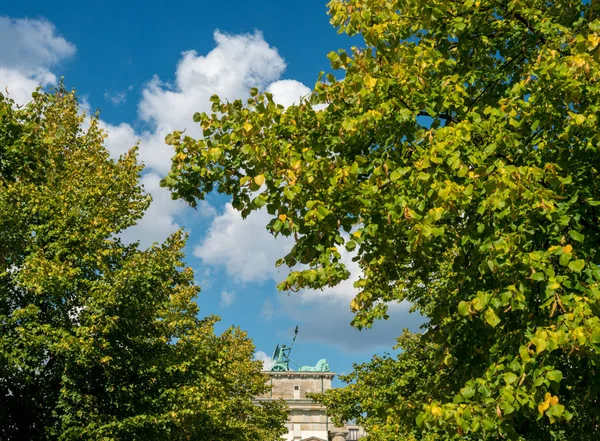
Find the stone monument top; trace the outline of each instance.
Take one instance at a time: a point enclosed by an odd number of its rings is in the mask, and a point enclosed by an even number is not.
[[[281,346],[277,344],[272,357],[274,363],[271,369],[272,372],[285,372],[292,371],[289,364],[291,363],[297,366],[299,372],[330,372],[330,366],[326,359],[319,360],[315,366],[300,366],[290,358],[290,354],[297,336],[298,334],[298,326],[296,326],[291,345],[282,344]]]

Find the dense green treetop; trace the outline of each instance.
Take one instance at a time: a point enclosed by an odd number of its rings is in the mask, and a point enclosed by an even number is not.
[[[254,347],[244,332],[233,328],[218,336],[212,330],[217,317],[197,318],[199,310],[194,300],[198,292],[191,269],[184,267],[182,250],[185,240],[181,231],[146,250],[121,243],[117,235],[140,219],[149,202],[138,182],[142,167],[136,163],[136,147],[114,162],[103,144],[106,135],[99,128],[95,117],[84,131],[85,116],[79,114],[75,95],[61,88],[53,94],[35,93],[32,102],[21,108],[0,94],[0,440],[275,440],[281,435],[286,415],[280,403],[256,407],[251,399],[266,390],[260,362],[252,361]]]
[[[407,300],[428,320],[424,333],[400,337],[401,356],[373,359],[346,378],[352,384],[323,398],[339,421],[355,417],[375,439],[588,440],[600,438],[600,254],[600,147],[600,25],[595,2],[522,0],[332,0],[329,5],[332,24],[349,35],[360,34],[364,47],[329,54],[332,65],[342,75],[321,77],[309,97],[286,109],[275,104],[270,94],[253,89],[247,102],[213,100],[213,114],[195,114],[205,133],[201,140],[175,132],[166,138],[176,149],[171,173],[163,182],[176,196],[193,204],[214,189],[232,196],[233,204],[244,216],[263,207],[273,216],[267,227],[274,233],[295,237],[295,244],[279,264],[302,265],[278,285],[284,290],[330,286],[349,276],[340,259],[340,248],[354,252],[363,272],[351,308],[356,314],[353,324],[361,328],[386,315],[388,302]]]

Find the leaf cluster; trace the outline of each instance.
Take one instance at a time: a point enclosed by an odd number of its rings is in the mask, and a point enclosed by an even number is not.
[[[173,133],[167,141],[176,148],[172,171],[162,183],[191,205],[214,189],[229,195],[243,216],[264,207],[273,217],[267,228],[275,235],[293,236],[295,244],[278,263],[297,266],[279,286],[283,290],[332,286],[349,276],[340,256],[344,250],[353,253],[363,272],[351,309],[356,313],[353,324],[361,329],[386,316],[389,302],[410,301],[427,320],[424,333],[401,339],[402,354],[356,367],[347,389],[330,392],[324,399],[340,419],[358,418],[374,439],[590,440],[599,438],[600,350],[599,188],[600,26],[596,2],[519,0],[424,1],[420,0],[334,0],[329,3],[331,21],[342,33],[362,35],[365,46],[328,55],[333,68],[343,71],[343,79],[322,75],[310,96],[288,109],[276,105],[271,95],[252,89],[248,101],[225,102],[213,96],[213,113],[194,115],[204,132],[201,140]]]
[[[138,182],[142,168],[137,162],[135,147],[114,161],[104,146],[105,134],[99,129],[97,118],[80,114],[75,95],[61,87],[51,95],[38,90],[29,104],[20,108],[0,94],[0,403],[0,440],[92,440],[276,439],[284,431],[285,409],[278,403],[263,407],[253,405],[252,398],[266,390],[260,362],[252,361],[254,347],[244,332],[233,328],[220,335],[214,335],[215,316],[199,318],[193,272],[183,262],[184,235],[178,231],[165,242],[143,250],[136,244],[124,245],[118,235],[141,218],[150,201]]]

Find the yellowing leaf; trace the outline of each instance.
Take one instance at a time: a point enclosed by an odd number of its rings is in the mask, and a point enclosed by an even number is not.
[[[278,217],[283,223],[287,218],[286,214],[281,214]]]
[[[248,122],[246,122],[243,126],[244,130],[247,132],[249,132],[252,128],[253,126]]]
[[[263,174],[262,174],[255,176],[253,179],[256,185],[260,186],[265,182],[265,178]]]
[[[377,82],[377,79],[374,78],[369,75],[366,75],[363,81],[367,88],[372,89],[374,88]]]
[[[489,307],[485,313],[485,319],[488,324],[493,327],[495,327],[499,324],[501,320],[500,319],[496,314],[493,309],[490,308]]]

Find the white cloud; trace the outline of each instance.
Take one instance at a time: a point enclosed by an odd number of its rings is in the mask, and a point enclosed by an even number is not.
[[[148,169],[162,177],[170,171],[173,149],[164,143],[165,136],[175,130],[186,130],[186,134],[197,137],[202,135],[199,125],[193,122],[192,117],[195,112],[210,111],[211,104],[209,98],[214,94],[230,100],[247,96],[249,88],[255,86],[264,88],[273,83],[274,94],[287,102],[307,89],[294,80],[288,83],[294,90],[286,95],[285,87],[278,80],[287,65],[274,47],[269,46],[260,33],[236,35],[229,35],[216,31],[214,35],[216,46],[205,56],[193,51],[184,52],[176,68],[173,82],[166,82],[155,75],[142,90],[142,98],[138,106],[138,115],[148,126],[145,131],[137,132],[129,124],[103,125],[109,134],[106,144],[114,158],[125,152],[139,140],[140,145],[139,156]],[[154,212],[146,217],[131,235],[142,234],[144,243],[160,240],[179,226],[173,219],[182,213],[181,209],[165,197],[154,195],[162,189],[157,186],[149,189],[155,200],[150,210]],[[216,262],[220,259],[225,259],[226,250],[204,250],[216,253],[210,258],[200,246],[196,250],[196,255]],[[217,212],[207,202],[200,202],[199,211],[206,217],[213,217]],[[272,253],[259,253],[259,267],[264,268],[272,263]],[[253,277],[250,268],[238,276],[243,280],[261,280]],[[220,235],[218,228],[214,228],[211,234]],[[267,234],[266,239],[273,239]],[[255,242],[260,247],[262,242]],[[256,261],[257,256],[250,256]]]
[[[56,84],[57,76],[49,69],[62,61],[73,56],[76,50],[75,46],[58,34],[53,24],[43,19],[16,19],[0,16],[0,42],[11,42],[0,45],[0,90],[4,93],[7,89],[10,96],[19,104],[23,104],[31,100],[31,93],[39,86],[45,86]]]
[[[180,225],[175,221],[175,217],[188,209],[186,204],[179,200],[175,201],[171,199],[170,192],[159,185],[160,180],[160,176],[154,172],[150,172],[143,175],[140,182],[144,186],[144,190],[152,196],[153,201],[149,208],[144,215],[135,226],[129,228],[122,233],[122,239],[127,243],[139,241],[142,248],[146,248],[155,242],[163,240],[170,234],[179,229]]]
[[[286,66],[284,61],[275,49],[267,44],[260,33],[236,35],[228,35],[215,30],[214,37],[217,46],[204,56],[192,51],[184,52],[176,70],[174,83],[167,83],[154,76],[142,93],[143,98],[138,107],[140,117],[161,132],[187,128],[194,137],[201,134],[197,124],[191,123],[194,112],[210,110],[209,97],[217,93],[221,98],[230,100],[247,96],[249,88],[253,86],[264,87],[279,78]]]
[[[32,71],[28,72],[23,70],[1,67],[1,59],[0,62],[0,93],[6,93],[18,104],[24,104],[31,100],[31,93],[39,86],[45,87],[56,83],[56,76],[44,69],[36,71]]]
[[[279,271],[275,266],[275,261],[286,254],[293,244],[292,240],[288,238],[283,238],[276,239],[267,231],[265,227],[271,217],[266,211],[262,210],[251,213],[245,220],[228,202],[225,206],[222,214],[213,219],[209,230],[204,239],[194,250],[194,255],[202,259],[205,264],[225,266],[229,274],[235,279],[241,282],[261,282],[279,277]]]
[[[270,370],[275,363],[273,359],[266,354],[265,352],[261,351],[257,351],[254,356],[255,360],[258,360],[263,362],[263,371],[270,371]]]
[[[277,51],[266,43],[260,33],[237,35],[229,35],[216,31],[214,35],[216,46],[205,56],[193,51],[184,52],[176,68],[173,82],[165,82],[155,75],[142,90],[142,98],[138,106],[138,115],[148,125],[146,130],[137,133],[130,124],[111,125],[103,123],[103,127],[109,134],[106,144],[113,157],[118,157],[139,141],[140,145],[139,155],[148,170],[160,176],[167,175],[171,166],[172,148],[164,143],[165,136],[174,130],[186,130],[186,134],[196,137],[202,136],[200,126],[191,120],[195,112],[210,111],[210,97],[217,93],[224,99],[233,99],[246,96],[250,87],[257,86],[264,88],[279,78],[285,68],[285,63]],[[180,226],[174,220],[176,216],[182,214],[184,209],[159,194],[162,190],[156,185],[147,188],[154,198],[149,214],[127,236],[131,238],[139,236],[144,244],[160,240]],[[212,217],[217,214],[214,208],[204,201],[199,204],[198,211],[205,217]],[[247,272],[241,278],[249,278]],[[216,259],[222,252],[217,251]],[[299,83],[293,87],[299,88]]]
[[[2,16],[0,20],[0,41],[4,42],[0,47],[0,64],[4,67],[36,71],[41,68],[49,68],[74,55],[77,47],[58,34],[54,24],[44,19],[18,19]]]
[[[285,107],[288,107],[299,102],[300,97],[305,97],[310,94],[311,90],[303,84],[295,80],[279,80],[269,85],[267,92],[273,93],[273,99],[277,104],[281,104]]]
[[[113,159],[117,159],[140,141],[140,137],[135,132],[133,128],[128,123],[122,123],[118,125],[112,125],[100,120],[100,127],[109,134],[109,135],[105,141],[105,145],[109,151]],[[89,113],[90,108],[85,111]]]
[[[221,294],[220,302],[220,306],[221,308],[225,308],[230,306],[235,302],[236,298],[235,293],[228,291],[222,291]]]

